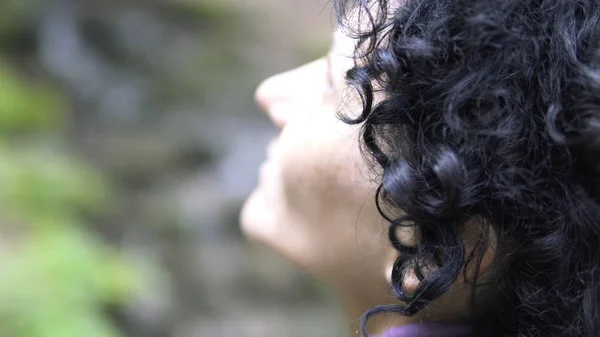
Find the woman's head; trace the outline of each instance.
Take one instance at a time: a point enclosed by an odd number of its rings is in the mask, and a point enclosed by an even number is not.
[[[346,71],[352,67],[353,44],[352,39],[338,32],[327,56],[291,71],[271,77],[262,83],[256,91],[256,100],[261,108],[282,132],[267,149],[267,159],[261,168],[259,184],[246,203],[242,215],[242,227],[249,236],[273,248],[316,276],[334,284],[343,291],[357,294],[364,290],[366,297],[373,297],[363,285],[370,284],[372,289],[386,288],[385,273],[385,260],[394,261],[395,250],[387,242],[387,223],[378,213],[374,203],[374,198],[378,183],[368,178],[371,173],[359,150],[359,127],[345,123],[339,119],[338,114],[360,110],[360,102],[341,101],[342,93],[346,87],[344,78]]]
[[[329,67],[324,60],[264,83],[258,91],[258,101],[283,130],[259,187],[247,203],[241,220],[248,235],[266,243],[341,289],[371,298],[369,305],[393,304],[369,312],[392,311],[404,316],[435,319],[461,319],[477,316],[478,311],[442,310],[444,299],[451,295],[455,303],[492,306],[503,329],[521,336],[596,336],[600,331],[600,71],[600,8],[595,1],[555,0],[460,0],[358,1],[339,0],[335,5],[342,22],[341,46],[332,49]],[[333,88],[328,85],[327,73],[332,72]],[[386,293],[386,273],[392,290]],[[346,56],[352,54],[354,63],[349,64]],[[340,74],[348,70],[344,83]]]

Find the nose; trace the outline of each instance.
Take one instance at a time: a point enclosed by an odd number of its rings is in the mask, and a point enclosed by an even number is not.
[[[286,119],[284,115],[286,113],[284,105],[286,102],[286,92],[284,80],[282,77],[286,74],[279,74],[267,79],[260,84],[256,90],[255,95],[255,100],[260,110],[266,114],[278,128],[284,128]]]
[[[323,103],[323,95],[325,87],[324,77],[326,64],[324,60],[317,60],[293,70],[270,77],[259,85],[255,93],[255,100],[258,106],[273,122],[279,128],[283,128],[289,122],[290,118],[302,111],[309,111],[317,107]]]

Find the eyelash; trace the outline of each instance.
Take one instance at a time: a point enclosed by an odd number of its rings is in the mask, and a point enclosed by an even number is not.
[[[335,89],[334,83],[332,78],[331,73],[329,70],[326,75],[326,79],[327,87],[331,90]]]
[[[326,83],[328,88],[332,90],[335,89],[335,84],[333,78],[331,63],[330,56],[327,56],[326,77]]]

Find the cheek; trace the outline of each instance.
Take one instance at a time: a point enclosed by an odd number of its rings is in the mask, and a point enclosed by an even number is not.
[[[335,162],[329,161],[319,161],[303,163],[306,157],[298,161],[289,161],[290,166],[285,167],[283,174],[285,194],[289,209],[293,211],[307,223],[312,224],[318,221],[327,221],[337,216],[339,212],[348,204],[349,193],[352,192],[347,183],[346,178],[349,174],[348,169]]]
[[[387,242],[385,237],[387,225],[377,212],[374,203],[374,191],[378,185],[367,182],[365,173],[357,161],[360,157],[357,151],[340,151],[348,144],[341,144],[336,141],[328,144],[321,143],[319,147],[309,147],[310,151],[289,154],[282,164],[282,175],[286,215],[293,220],[288,223],[295,228],[288,228],[286,238],[291,239],[290,254],[300,265],[320,278],[341,287],[354,288],[354,283],[374,285],[383,280],[385,266],[380,265],[393,249]]]
[[[359,192],[356,185],[359,175],[357,161],[360,157],[357,154],[358,144],[353,136],[343,139],[331,136],[332,128],[325,130],[317,130],[313,129],[309,133],[304,130],[302,134],[290,135],[294,140],[294,144],[290,146],[281,159],[282,184],[289,210],[295,212],[298,217],[302,217],[308,224],[316,221],[331,220],[350,207],[358,196]]]

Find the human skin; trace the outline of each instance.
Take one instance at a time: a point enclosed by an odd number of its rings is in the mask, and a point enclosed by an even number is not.
[[[375,306],[383,304],[400,304],[390,290],[391,267],[399,254],[388,241],[388,224],[378,212],[375,203],[375,194],[379,183],[378,172],[370,168],[360,151],[359,140],[360,125],[350,125],[341,121],[338,114],[352,115],[360,111],[360,103],[345,82],[345,72],[353,66],[352,58],[355,42],[338,30],[334,35],[332,46],[327,56],[293,70],[273,76],[260,84],[255,94],[257,104],[280,130],[280,134],[267,148],[267,159],[261,166],[259,183],[245,203],[241,213],[241,227],[247,237],[269,247],[293,262],[308,273],[332,285],[339,294],[347,313],[353,336],[358,327],[358,319],[363,312]],[[375,335],[381,333],[393,325],[398,326],[425,319],[454,321],[460,319],[466,305],[465,296],[458,296],[459,290],[448,294],[445,298],[451,298],[452,311],[441,304],[412,317],[395,315],[375,318],[369,321],[368,330]],[[415,236],[411,229],[405,229],[398,237],[407,245],[415,244]],[[406,289],[416,288],[417,281],[413,274],[405,278]]]

